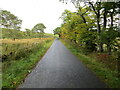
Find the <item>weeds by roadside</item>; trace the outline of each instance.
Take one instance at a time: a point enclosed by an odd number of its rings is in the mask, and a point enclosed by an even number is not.
[[[17,88],[17,86],[21,84],[24,80],[25,77],[32,71],[33,67],[35,67],[36,64],[41,58],[45,53],[47,50],[51,45],[53,41],[54,40],[46,40],[41,43],[36,44],[32,44],[31,47],[28,45],[28,47],[25,46],[25,48],[21,49],[19,52],[17,59],[15,58],[11,59],[12,57],[7,59],[5,59],[7,60],[3,62],[3,72],[2,77],[3,75],[2,79],[3,77],[2,87],[5,88]],[[19,57],[19,54],[23,54],[21,55]],[[32,49],[29,49],[30,47]],[[16,54],[12,55],[14,56]],[[23,43],[22,45],[24,45]],[[29,52],[30,50],[30,54]]]
[[[113,56],[109,56],[106,54],[96,53],[92,53],[87,55],[83,54],[81,50],[80,51],[80,47],[79,50],[75,45],[68,43],[70,42],[65,43],[67,42],[63,40],[61,40],[64,44],[68,48],[76,55],[77,55],[80,60],[91,70],[99,77],[101,77],[99,78],[109,86],[107,87],[114,88],[120,88],[120,79],[118,75],[119,72],[118,71],[117,62],[115,61],[111,61],[116,58],[114,56],[113,58],[114,54]]]

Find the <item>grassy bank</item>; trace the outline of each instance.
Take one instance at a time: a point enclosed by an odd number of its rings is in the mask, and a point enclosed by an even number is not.
[[[9,59],[5,59],[5,61],[3,61],[3,72],[2,77],[3,75],[2,79],[3,79],[2,83],[2,87],[5,88],[15,88],[22,83],[25,77],[30,73],[37,63],[42,57],[51,45],[53,43],[53,39],[49,39],[51,40],[44,40],[38,43],[38,40],[35,44],[35,42],[29,45],[30,44],[25,44],[22,43],[22,45],[24,45],[24,48],[21,50],[17,52],[13,55],[13,60],[11,56],[11,59],[7,58]],[[9,49],[8,48],[8,52],[5,53],[4,51],[5,56],[6,55],[9,53]],[[16,46],[19,46],[19,49],[21,45],[20,43]],[[17,53],[22,54],[19,58],[19,55]],[[26,49],[26,53],[24,53],[24,50]],[[27,50],[26,47],[26,46],[26,45],[28,46]],[[15,48],[12,52],[16,49],[17,48]],[[17,60],[15,57],[17,56]],[[11,55],[7,56],[10,57],[10,56]],[[16,56],[15,55],[16,53]]]
[[[109,86],[107,87],[114,88],[120,88],[120,78],[118,76],[118,71],[117,70],[113,70],[113,69],[107,67],[107,65],[101,62],[94,58],[92,58],[89,56],[85,55],[80,52],[81,51],[77,49],[79,48],[77,48],[73,45],[72,45],[69,43],[62,40],[61,40],[67,48],[71,50],[85,65],[96,75],[104,82]]]

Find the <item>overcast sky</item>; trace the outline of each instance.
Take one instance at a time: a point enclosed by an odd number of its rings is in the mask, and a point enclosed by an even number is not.
[[[11,13],[23,20],[22,25],[22,30],[24,30],[26,28],[32,29],[37,23],[43,23],[46,27],[46,28],[45,32],[47,33],[51,33],[54,28],[55,28],[61,24],[62,20],[60,19],[59,18],[64,10],[67,9],[73,11],[77,10],[74,8],[73,4],[68,3],[67,5],[62,3],[63,2],[59,2],[59,0],[0,0],[0,7],[1,9],[10,11]]]

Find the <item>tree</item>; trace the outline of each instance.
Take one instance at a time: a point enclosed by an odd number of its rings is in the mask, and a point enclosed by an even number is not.
[[[32,31],[37,32],[44,33],[44,29],[46,29],[46,28],[43,23],[39,23],[37,24],[33,27]]]
[[[92,34],[95,34],[93,31],[91,26],[95,26],[94,22],[96,22],[91,18],[93,17],[88,15],[90,14],[86,12],[86,15],[84,15],[86,22],[86,24],[84,21],[82,17],[78,14],[73,12],[73,13],[69,11],[69,15],[67,11],[66,13],[66,9],[65,11],[62,15],[64,16],[63,20],[66,20],[61,30],[62,30],[63,33],[64,31],[65,36],[64,34],[64,38],[66,35],[67,39],[68,39],[76,44],[82,44],[86,47],[83,48],[86,49],[88,51],[94,51],[95,49],[95,39],[96,39],[95,35]],[[82,9],[82,11],[86,9],[82,8],[81,11]]]
[[[89,2],[90,5],[96,16],[97,22],[97,31],[98,37],[97,35],[98,41],[98,48],[99,46],[98,50],[99,52],[103,52],[103,44],[101,38],[101,32],[100,19],[101,21],[100,17],[101,15],[100,10],[102,9],[101,6],[101,2],[97,2],[93,3],[94,2]]]
[[[61,29],[62,28],[58,27],[53,30],[55,36],[55,34],[58,34],[60,38],[61,36]]]
[[[95,3],[88,1],[89,2],[84,2],[86,3],[84,4],[89,3],[90,8],[93,9],[94,12],[96,16],[97,22],[97,30],[98,38],[97,36],[98,40],[98,48],[99,46],[98,50],[99,52],[103,52],[103,45],[101,41],[101,36],[100,32],[101,34],[100,20],[100,14],[101,6],[101,2],[97,2]],[[81,1],[79,0],[60,0],[58,1],[68,2],[69,1],[73,3],[75,7],[79,10],[79,14],[82,18],[85,24],[86,24],[87,26],[86,21],[84,14],[87,14],[85,13],[91,10],[88,8],[83,12],[82,9],[86,6],[85,4],[82,8],[80,5]]]
[[[107,50],[108,54],[111,54],[111,50],[113,45],[115,42],[116,37],[118,37],[118,33],[119,33],[115,24],[117,23],[114,23],[118,20],[116,16],[118,13],[118,8],[119,10],[118,4],[120,3],[116,2],[118,3],[114,2],[103,2],[102,4],[103,12],[102,10],[103,14],[102,12],[103,16],[103,25],[102,32],[103,36],[102,34],[102,41],[105,42],[103,43],[107,45]],[[109,22],[107,20],[108,18]],[[106,24],[109,23],[108,25]],[[106,27],[107,25],[107,29]]]
[[[63,16],[64,26],[61,30],[67,32],[71,38],[72,39],[76,40],[78,43],[78,40],[86,42],[86,46],[88,42],[91,43],[94,41],[94,40],[87,40],[87,38],[83,36],[87,36],[88,38],[88,39],[90,38],[88,33],[96,33],[96,35],[95,42],[92,44],[96,43],[97,45],[97,49],[99,52],[103,52],[104,51],[103,44],[106,44],[107,46],[107,51],[110,55],[112,49],[114,49],[111,47],[114,47],[116,42],[116,38],[120,37],[120,34],[118,26],[117,28],[119,18],[117,18],[118,13],[120,13],[120,7],[119,9],[120,2],[96,2],[92,0],[85,1],[83,6],[82,4],[81,6],[81,1],[79,0],[58,0],[68,4],[66,3],[70,1],[76,7],[77,11],[78,12],[73,12],[77,14],[77,15],[76,15],[69,11],[64,12],[63,14],[66,14]],[[79,15],[79,20],[76,16]],[[74,18],[72,21],[73,16]],[[77,23],[78,21],[79,23],[79,24]],[[83,33],[84,31],[84,35]],[[95,24],[92,24],[93,23]],[[64,36],[65,38],[65,35]],[[93,36],[94,38],[94,35]],[[83,37],[85,38],[82,38]]]
[[[0,23],[3,28],[7,28],[11,29],[20,30],[22,22],[22,20],[21,20],[16,16],[10,13],[9,11],[5,10],[0,10],[0,15],[1,13],[0,17],[2,20],[1,19]]]
[[[25,31],[26,29],[26,35],[30,37],[32,35],[32,31],[30,29],[26,28]]]
[[[44,29],[46,29],[45,25],[43,23],[39,23],[35,25],[32,30],[34,32],[39,33],[39,34],[41,38],[44,34]]]

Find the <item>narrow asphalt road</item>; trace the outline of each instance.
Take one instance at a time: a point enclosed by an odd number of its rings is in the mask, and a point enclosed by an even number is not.
[[[44,56],[40,61],[32,72],[26,77],[25,81],[21,86],[20,84],[19,88],[104,88],[106,87],[104,83],[99,80],[92,72],[81,63],[79,59],[68,50],[59,40],[55,40],[51,47],[50,48]]]

